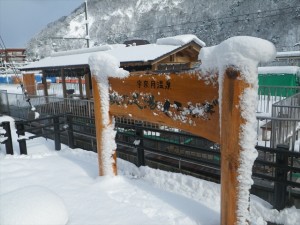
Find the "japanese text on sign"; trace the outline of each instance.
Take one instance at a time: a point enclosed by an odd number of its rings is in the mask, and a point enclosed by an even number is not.
[[[137,83],[138,88],[142,88],[159,89],[169,89],[171,88],[171,84],[170,80],[163,81],[163,80],[156,81],[154,80],[150,81],[146,80],[138,80]]]

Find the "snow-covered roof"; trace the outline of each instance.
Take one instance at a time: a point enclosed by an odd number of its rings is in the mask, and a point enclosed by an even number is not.
[[[300,73],[300,67],[294,66],[273,66],[271,67],[258,67],[258,74],[295,74]]]
[[[105,52],[110,55],[118,59],[121,63],[130,62],[143,62],[152,61],[178,48],[178,46],[149,44],[150,45],[145,45],[125,47],[106,49],[106,47],[102,49],[98,48],[93,49],[93,48],[81,51],[79,50],[71,52],[69,55],[68,52],[61,53],[57,53],[41,60],[28,65],[21,68],[21,70],[38,69],[53,67],[74,66],[88,65],[88,60],[91,54],[99,52]]]
[[[97,47],[86,49],[74,50],[62,52],[58,52],[53,54],[49,57],[45,58],[41,60],[28,65],[21,68],[21,70],[27,70],[40,69],[54,67],[64,67],[88,65],[88,60],[91,54],[99,52],[104,52],[118,59],[120,63],[137,62],[151,62],[156,60],[163,56],[184,46],[192,42],[194,42],[201,46],[205,46],[205,43],[193,35],[182,35],[163,39],[159,39],[156,44],[151,44],[125,47],[125,45],[105,45]]]
[[[186,34],[184,35],[179,35],[171,37],[162,38],[158,39],[157,40],[156,44],[161,45],[174,45],[178,46],[183,45],[192,41],[193,41],[202,47],[205,47],[206,45],[205,43],[196,36],[191,34]]]

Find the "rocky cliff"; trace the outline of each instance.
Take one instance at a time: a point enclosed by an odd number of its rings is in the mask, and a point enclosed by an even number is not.
[[[127,40],[136,38],[148,40],[150,42],[155,42],[157,38],[182,34],[195,34],[209,46],[217,44],[231,36],[244,35],[254,36],[269,40],[275,44],[278,51],[295,50],[300,50],[300,0],[287,0],[283,1],[277,0],[208,0],[105,0],[88,0],[88,21],[89,27],[90,47],[107,43],[122,43]],[[81,48],[86,46],[86,39],[84,4],[82,4],[69,15],[51,23],[36,36],[32,38],[28,44],[27,49],[28,55],[33,58],[37,57],[42,58],[54,51]]]

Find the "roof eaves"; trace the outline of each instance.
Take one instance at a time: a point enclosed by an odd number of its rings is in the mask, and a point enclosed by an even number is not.
[[[182,50],[188,46],[192,45],[193,44],[194,44],[200,47],[201,48],[203,47],[199,45],[199,44],[192,40],[192,41],[185,44],[173,50],[172,51],[165,54],[153,60],[151,60],[151,63],[154,64],[159,61],[160,61],[165,58],[169,55],[175,54],[176,53]]]
[[[86,64],[83,64],[79,65],[75,65],[59,66],[53,66],[39,67],[25,68],[21,68],[18,70],[23,71],[30,71],[43,70],[47,70],[51,69],[49,70],[60,69],[65,69],[78,68],[87,67],[90,65]]]

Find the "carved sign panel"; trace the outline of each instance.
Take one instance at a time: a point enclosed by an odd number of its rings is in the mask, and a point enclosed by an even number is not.
[[[110,88],[110,112],[114,115],[130,117],[139,120],[144,120],[153,122],[184,130],[203,137],[215,142],[219,142],[219,121],[218,88],[216,76],[205,77],[197,73],[189,73],[185,74],[171,74],[165,75],[153,74],[135,75],[124,79],[114,78],[109,78]]]

